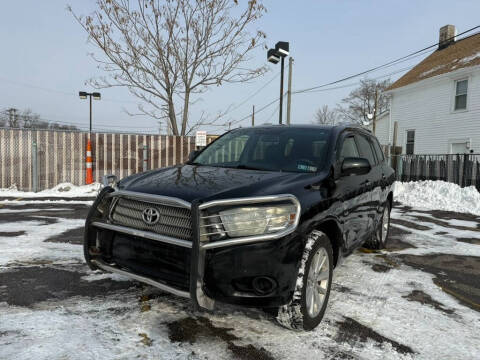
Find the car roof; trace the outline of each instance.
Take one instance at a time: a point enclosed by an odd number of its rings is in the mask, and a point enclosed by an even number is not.
[[[299,128],[315,130],[324,129],[330,129],[334,131],[334,132],[338,134],[345,130],[355,130],[360,131],[366,134],[370,134],[371,136],[371,131],[357,124],[347,123],[340,123],[342,124],[331,125],[309,124],[301,124],[289,125],[281,124],[283,125],[276,124],[278,125],[267,124],[251,127],[244,127],[243,129],[249,128],[262,129],[268,129],[289,128]]]

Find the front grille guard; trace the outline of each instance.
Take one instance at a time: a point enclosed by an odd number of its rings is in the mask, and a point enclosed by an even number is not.
[[[191,248],[190,287],[188,292],[183,291],[140,275],[132,273],[106,263],[99,259],[89,259],[93,264],[105,271],[117,273],[127,276],[139,281],[152,285],[165,291],[180,296],[190,298],[195,308],[213,309],[215,301],[207,296],[203,289],[206,251],[210,249],[278,239],[292,233],[298,225],[301,211],[300,204],[295,196],[288,194],[284,194],[268,196],[216,200],[203,203],[196,201],[189,203],[176,198],[119,190],[106,194],[109,197],[125,197],[140,200],[154,204],[163,204],[191,209],[192,221],[192,241],[178,239],[150,232],[112,224],[105,222],[94,221],[90,223],[88,219],[89,226],[99,229],[104,229],[118,232],[184,247]],[[281,201],[291,201],[297,209],[294,225],[283,231],[275,233],[209,242],[208,239],[201,238],[200,229],[201,212],[209,207],[251,204],[283,202]]]

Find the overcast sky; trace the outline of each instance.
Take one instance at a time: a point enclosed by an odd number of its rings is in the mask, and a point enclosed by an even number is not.
[[[256,25],[267,33],[269,46],[280,40],[290,42],[291,55],[295,59],[293,77],[293,89],[301,89],[329,82],[387,62],[437,42],[439,27],[451,23],[461,32],[480,24],[480,1],[445,1],[441,0],[419,1],[374,1],[266,0],[267,13]],[[33,0],[3,1],[0,13],[0,110],[12,107],[23,109],[29,108],[40,114],[42,118],[86,127],[88,123],[88,101],[78,99],[78,90],[94,90],[84,85],[86,80],[99,74],[95,63],[87,54],[95,49],[88,44],[86,34],[74,20],[66,8],[69,3],[78,13],[87,14],[95,8],[95,1]],[[94,127],[103,130],[158,132],[157,120],[145,117],[131,117],[124,112],[124,108],[135,111],[137,101],[124,89],[102,89],[103,100],[94,103]],[[280,65],[270,65],[270,71],[265,76],[248,84],[227,85],[215,88],[203,95],[192,109],[190,116],[194,119],[203,111],[212,115],[231,106],[238,105],[279,73]],[[350,86],[327,91],[294,95],[292,102],[292,123],[310,123],[316,110],[325,103],[333,107],[355,87],[356,79],[341,84]],[[228,114],[221,122],[235,121],[249,115],[253,104],[258,109],[278,97],[280,81],[278,77],[252,99]],[[256,123],[277,123],[279,107],[275,104],[256,115]],[[371,74],[370,77],[379,77],[416,64],[422,57]],[[266,62],[266,53],[260,49],[254,56],[253,63],[258,65]],[[221,133],[223,128],[217,127],[206,130]],[[238,125],[248,126],[251,120],[247,119]]]

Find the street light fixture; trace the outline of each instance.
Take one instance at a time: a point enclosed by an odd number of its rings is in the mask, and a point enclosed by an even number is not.
[[[79,98],[82,99],[86,99],[87,97],[87,95],[90,99],[90,120],[89,131],[91,135],[92,129],[92,98],[95,100],[100,100],[101,98],[101,94],[98,92],[88,93],[84,91],[79,91]]]
[[[284,71],[284,61],[285,57],[289,55],[289,43],[287,42],[280,41],[276,44],[274,49],[269,49],[267,53],[267,60],[273,64],[277,64],[281,59],[281,67],[280,90],[280,99],[279,120],[279,124],[282,124],[283,102],[283,93]]]
[[[284,57],[289,55],[289,43],[280,41],[279,43],[278,41],[274,49]]]
[[[280,54],[274,49],[269,49],[267,53],[267,60],[272,63],[275,64],[277,64],[280,60]]]

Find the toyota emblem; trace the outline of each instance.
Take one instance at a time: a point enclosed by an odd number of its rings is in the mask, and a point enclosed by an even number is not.
[[[159,211],[156,208],[150,207],[148,208],[147,208],[143,211],[142,216],[143,221],[148,225],[153,225],[157,223],[160,219],[160,215]]]

